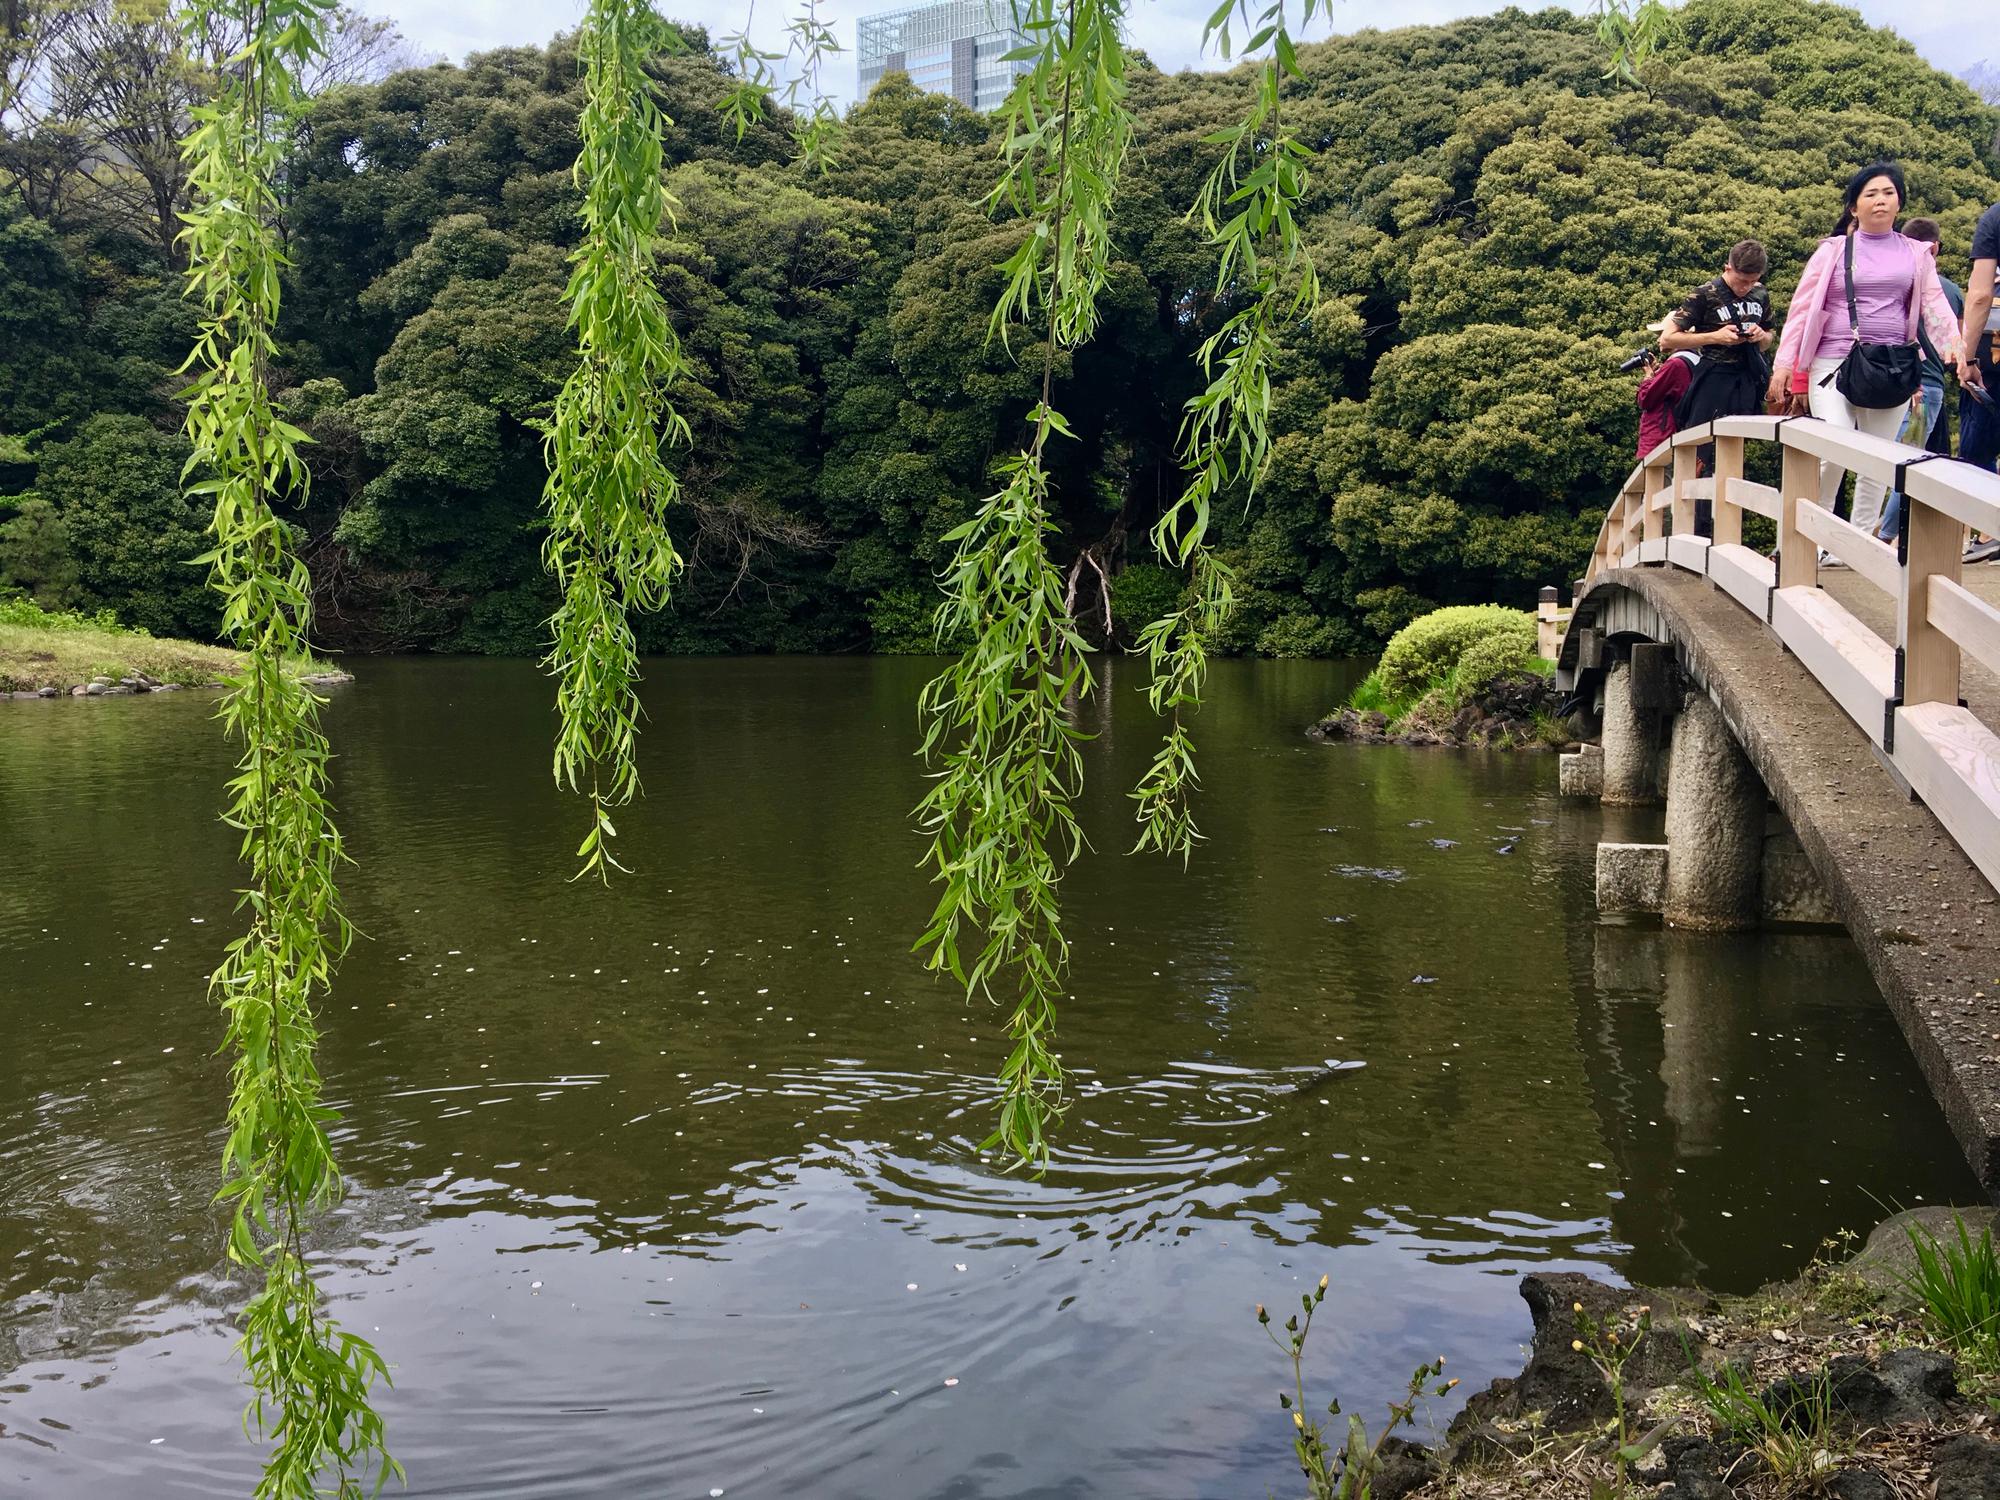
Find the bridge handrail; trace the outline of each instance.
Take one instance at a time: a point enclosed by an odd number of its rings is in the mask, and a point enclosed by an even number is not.
[[[2000,475],[1809,417],[1723,417],[1676,434],[1639,459],[1605,514],[1577,599],[1602,575],[1626,567],[1664,565],[1703,575],[1771,629],[1842,707],[1992,883],[2000,890],[2000,738],[1960,702],[1963,654],[2000,673],[2000,611],[1963,587],[1961,567],[1967,528],[2000,538]],[[1831,462],[1904,493],[1903,525],[1896,545],[1883,543],[1819,505],[1821,461]],[[1895,601],[1895,640],[1879,637],[1819,586],[1821,548]],[[1743,477],[1749,443],[1776,443],[1782,454],[1780,483],[1774,488]],[[1745,510],[1777,522],[1777,551],[1769,559],[1741,544]],[[1713,500],[1712,536],[1695,535],[1695,500]],[[1713,476],[1696,478],[1696,449],[1714,443]]]

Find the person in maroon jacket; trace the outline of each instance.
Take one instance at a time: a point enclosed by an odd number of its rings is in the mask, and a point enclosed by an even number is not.
[[[1662,361],[1650,348],[1647,352],[1647,374],[1637,389],[1636,398],[1640,411],[1638,458],[1642,460],[1676,431],[1675,412],[1690,385],[1701,356],[1692,350],[1676,352]],[[1648,326],[1650,331],[1660,332],[1669,326],[1669,319]]]

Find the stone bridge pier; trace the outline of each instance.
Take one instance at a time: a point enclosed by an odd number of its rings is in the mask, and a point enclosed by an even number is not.
[[[1720,707],[1679,672],[1671,645],[1638,641],[1605,646],[1596,716],[1601,725],[1600,740],[1562,757],[1561,788],[1565,796],[1597,798],[1608,807],[1665,806],[1663,843],[1601,842],[1597,849],[1596,894],[1600,914],[1656,913],[1672,926],[1715,932],[1743,931],[1767,924],[1837,924],[1837,919],[1813,871]]]

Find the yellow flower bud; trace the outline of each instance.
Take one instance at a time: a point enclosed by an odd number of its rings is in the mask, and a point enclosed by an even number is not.
[[[1302,1430],[1304,1426],[1303,1418],[1301,1413],[1294,1411],[1293,1415],[1295,1426]]]
[[[1573,1351],[1581,1352],[1584,1347],[1580,1340],[1572,1340],[1572,1347]]]

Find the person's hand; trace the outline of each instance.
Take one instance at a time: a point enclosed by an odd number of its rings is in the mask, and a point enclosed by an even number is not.
[[[1743,336],[1734,324],[1729,324],[1721,327],[1706,336],[1706,342],[1713,344],[1736,345],[1744,342]]]
[[[1754,325],[1753,338],[1760,348],[1768,346],[1774,340],[1775,336],[1771,329],[1762,325]]]
[[[1809,397],[1806,392],[1790,392],[1787,397],[1784,415],[1805,416],[1810,414]]]
[[[1984,375],[1976,358],[1968,354],[1961,354],[1958,364],[1958,376],[1962,386],[1970,386],[1983,389],[1985,385]]]
[[[1786,397],[1784,378],[1785,372],[1774,372],[1768,384],[1765,399],[1765,408],[1768,413],[1777,414],[1783,410]]]

